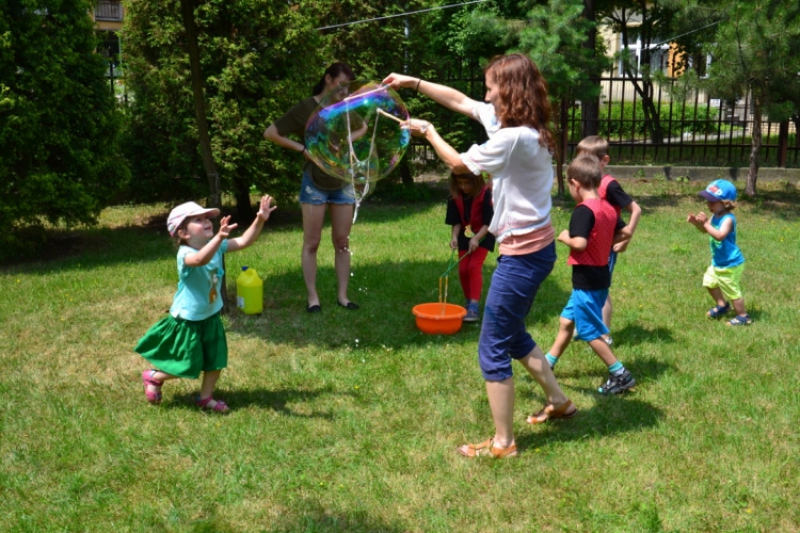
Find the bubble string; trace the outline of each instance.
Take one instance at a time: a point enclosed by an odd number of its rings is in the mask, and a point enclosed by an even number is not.
[[[345,105],[345,112],[347,128],[347,133],[349,152],[349,160],[350,164],[349,169],[350,180],[353,187],[353,193],[355,202],[353,219],[352,223],[355,224],[357,219],[359,208],[364,195],[368,189],[368,182],[364,193],[359,194],[355,182],[355,165],[356,161],[355,150],[353,144],[352,128],[350,118],[350,110],[349,106],[350,100],[355,97],[345,97],[343,101]]]
[[[378,92],[385,92],[389,85],[380,84],[374,89],[356,94],[352,96],[345,97],[343,101],[354,100],[352,99],[362,98],[368,95]]]
[[[372,175],[372,167],[370,164],[375,150],[379,119],[381,115],[388,117],[402,125],[403,121],[380,108],[376,108],[376,112],[369,152],[366,159],[367,164],[366,166],[367,172],[365,178],[366,182],[362,193],[356,192],[354,171],[353,169],[356,162],[360,163],[355,156],[355,151],[352,142],[352,128],[350,119],[349,100],[358,97],[363,97],[369,94],[380,91],[385,92],[387,86],[380,86],[379,88],[351,97],[345,98],[346,106],[346,113],[348,133],[348,140],[350,151],[350,171],[351,181],[354,187],[355,204],[353,223],[357,221],[358,209],[363,199],[368,194]]]

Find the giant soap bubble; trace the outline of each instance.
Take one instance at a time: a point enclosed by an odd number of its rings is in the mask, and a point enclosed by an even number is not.
[[[409,130],[401,128],[401,123],[409,118],[406,107],[395,91],[388,87],[377,83],[356,80],[333,91],[322,99],[317,110],[310,118],[306,127],[305,140],[308,151],[313,161],[326,173],[355,186],[358,201],[369,192],[371,185],[389,174],[400,161],[409,143],[410,135]]]

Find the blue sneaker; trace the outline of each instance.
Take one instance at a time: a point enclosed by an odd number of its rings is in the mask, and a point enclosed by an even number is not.
[[[467,311],[466,315],[463,319],[464,322],[477,322],[479,319],[479,303],[468,303],[465,307]]]
[[[618,394],[627,391],[636,385],[636,381],[626,368],[623,373],[617,376],[613,375],[610,375],[607,381],[597,390],[602,394],[608,395],[611,394]]]
[[[747,313],[744,315],[738,315],[729,321],[728,320],[727,325],[732,326],[744,326],[752,324],[752,320]]]

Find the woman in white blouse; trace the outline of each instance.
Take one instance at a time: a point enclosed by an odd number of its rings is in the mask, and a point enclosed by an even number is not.
[[[493,275],[486,302],[479,344],[479,362],[484,378],[495,427],[494,436],[479,444],[467,444],[458,448],[459,453],[468,457],[487,455],[499,458],[514,456],[517,452],[513,431],[514,385],[511,360],[518,360],[542,387],[547,397],[547,404],[538,412],[528,417],[527,422],[534,424],[555,418],[572,418],[578,410],[561,390],[542,350],[527,331],[525,321],[540,285],[552,270],[556,259],[553,228],[550,221],[551,191],[553,181],[552,156],[556,143],[548,127],[550,112],[546,83],[535,64],[521,53],[495,57],[485,68],[486,95],[484,103],[473,100],[455,89],[404,75],[391,74],[382,82],[394,88],[414,88],[445,107],[479,121],[485,127],[489,140],[481,145],[474,145],[461,155],[443,140],[431,123],[411,118],[406,125],[414,134],[424,136],[453,173],[491,174],[495,214],[489,228],[499,243],[498,265]]]

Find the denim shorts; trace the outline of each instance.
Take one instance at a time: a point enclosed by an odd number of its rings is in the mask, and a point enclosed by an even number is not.
[[[575,329],[574,340],[582,340],[589,342],[596,339],[609,332],[602,319],[602,309],[608,296],[608,289],[594,290],[587,290],[573,289],[570,299],[561,313],[561,317],[574,323]]]
[[[326,190],[318,188],[313,181],[312,177],[304,171],[301,185],[300,196],[300,204],[324,205],[328,203],[346,205],[355,203],[355,198],[354,189],[352,184],[345,184],[342,188],[334,190]]]
[[[497,267],[492,277],[486,301],[479,343],[479,362],[485,381],[502,381],[513,376],[511,359],[520,359],[529,354],[536,344],[527,330],[525,320],[532,307],[535,296],[540,286],[553,269],[557,257],[554,241],[547,246],[536,252],[524,255],[499,257]]]

